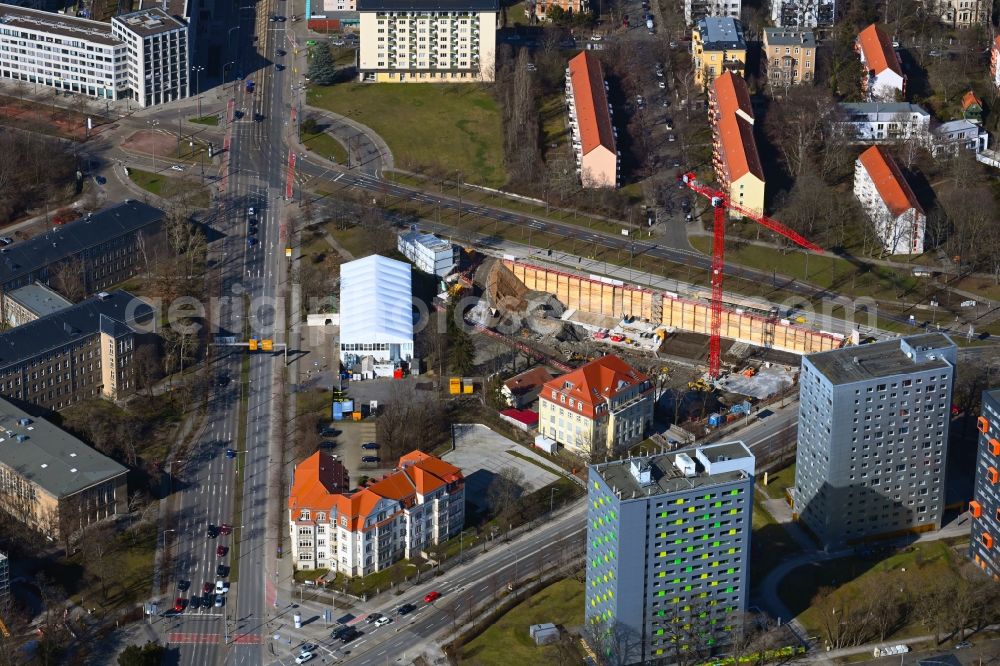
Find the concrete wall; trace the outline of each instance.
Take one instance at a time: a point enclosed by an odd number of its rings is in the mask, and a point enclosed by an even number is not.
[[[553,293],[567,308],[614,317],[630,315],[684,331],[706,334],[710,332],[710,303],[673,297],[669,294],[627,285],[618,285],[568,273],[504,259],[504,264],[528,289]],[[752,344],[797,353],[811,353],[839,348],[843,341],[836,337],[799,326],[777,322],[769,323],[765,317],[723,309],[721,336]]]

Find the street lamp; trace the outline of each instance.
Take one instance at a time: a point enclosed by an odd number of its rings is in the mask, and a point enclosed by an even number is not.
[[[192,66],[191,69],[195,72],[196,78],[196,91],[198,106],[198,114],[199,120],[202,116],[201,105],[200,73],[200,72],[205,70],[205,66]]]
[[[156,166],[155,161],[156,157],[155,152],[156,152],[155,145],[155,139],[152,143],[152,155],[153,173],[156,174]],[[147,120],[147,125],[153,128],[159,125],[159,121],[155,120]]]

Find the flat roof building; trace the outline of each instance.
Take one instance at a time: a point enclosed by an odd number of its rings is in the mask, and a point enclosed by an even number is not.
[[[6,400],[0,399],[0,508],[30,527],[53,538],[125,512],[127,487],[126,482],[127,469],[49,422],[29,415]]]
[[[795,488],[792,492],[795,513],[827,549],[874,538],[885,538],[940,528],[945,502],[944,487],[951,402],[957,347],[946,334],[926,333],[804,356],[802,361]]]
[[[449,275],[458,263],[459,249],[449,241],[439,238],[431,234],[422,233],[414,229],[398,235],[397,248],[405,257],[411,261],[418,270],[441,277]]]
[[[412,361],[414,353],[414,314],[410,264],[376,255],[342,264],[340,284],[340,360],[349,368],[365,357],[373,357],[377,363],[387,364]]]
[[[72,306],[9,330],[0,334],[0,395],[55,410],[61,409],[81,400],[102,397],[114,400],[132,393],[135,389],[134,351],[155,324],[154,310],[147,304],[126,291],[119,290],[111,293],[102,293]]]
[[[739,441],[704,446],[665,454],[607,462],[589,466],[585,617],[601,650],[601,640],[617,640],[618,651],[628,647],[619,664],[653,663],[672,659],[685,652],[707,655],[719,654],[731,633],[740,625],[747,606],[755,460],[748,448]]]
[[[566,71],[566,98],[574,151],[582,186],[586,188],[616,187],[620,179],[620,159],[616,144],[617,136],[612,121],[612,111],[607,95],[607,86],[599,59],[589,51],[583,51],[569,61]]]
[[[72,302],[43,284],[36,282],[16,289],[8,293],[0,293],[0,305],[4,309],[3,318],[11,328],[57,312],[72,306]]]
[[[360,29],[360,45],[358,55],[359,80],[377,82],[487,82],[495,80],[496,36],[499,7],[497,0],[356,0]]]
[[[60,90],[108,100],[129,99],[144,107],[187,97],[189,71],[187,26],[157,7],[114,17],[109,23],[0,3],[0,78],[47,86]]]

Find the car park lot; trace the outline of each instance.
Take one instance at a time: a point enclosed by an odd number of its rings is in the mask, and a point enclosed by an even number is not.
[[[540,464],[553,469],[557,467],[538,455],[480,424],[455,424],[456,449],[442,455],[444,460],[462,469],[465,478],[466,496],[469,502],[479,505],[485,501],[489,485],[499,472],[506,467],[515,468],[524,474],[525,493],[536,490],[557,480],[558,476],[528,461],[507,452],[512,451],[537,459]]]

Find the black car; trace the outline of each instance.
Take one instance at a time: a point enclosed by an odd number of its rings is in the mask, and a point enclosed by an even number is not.
[[[219,564],[216,570],[217,576],[222,577],[227,576],[228,572],[228,567],[223,564]]]
[[[276,51],[277,56],[284,56],[287,54],[286,50],[278,48]]]
[[[285,68],[285,66],[279,63],[275,64],[275,69],[278,71],[283,71]]]
[[[416,609],[415,605],[410,603],[406,603],[397,608],[397,615],[404,616],[412,612]]]
[[[376,450],[380,448],[379,446],[380,445],[375,442],[367,442],[362,445],[362,448],[368,450]]]
[[[207,538],[216,538],[218,535],[218,527],[213,524],[209,524],[206,531]]]
[[[344,634],[340,637],[340,641],[345,644],[350,642],[358,638],[363,635],[363,632],[353,627],[348,627],[348,632]]]
[[[361,460],[365,463],[376,463],[380,462],[380,458],[377,456],[363,456]]]
[[[181,591],[187,591],[190,587],[190,580],[179,580],[178,583],[178,589]]]
[[[334,629],[331,634],[331,638],[336,639],[340,639],[342,636],[351,631],[351,628],[345,625],[341,625]]]
[[[330,427],[325,427],[320,431],[320,435],[329,437],[332,436],[338,436],[342,432],[336,428]]]
[[[337,447],[335,442],[328,440],[324,440],[319,443],[319,448],[330,449]]]
[[[212,607],[214,600],[214,594],[210,593],[202,594],[201,602],[203,607],[207,609]]]
[[[195,609],[200,608],[202,600],[199,595],[195,595],[190,598],[188,607],[191,609]]]
[[[374,612],[369,614],[366,618],[366,623],[370,624],[374,622],[383,617],[381,613]]]
[[[217,379],[217,386],[224,387],[228,385],[230,381],[230,378],[228,374],[221,374]]]

